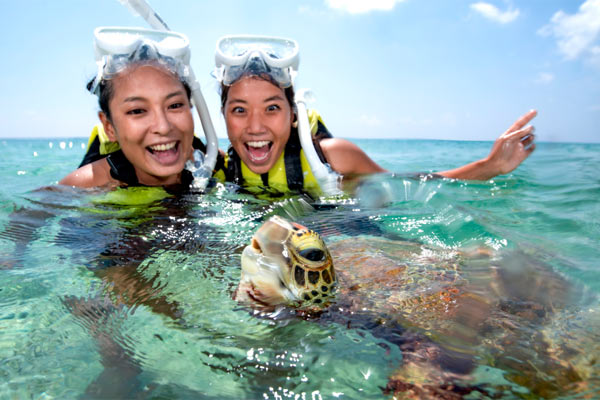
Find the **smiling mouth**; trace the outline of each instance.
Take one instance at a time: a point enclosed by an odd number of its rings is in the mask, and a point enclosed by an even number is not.
[[[167,143],[158,144],[145,147],[151,155],[157,160],[161,163],[166,165],[171,164],[178,161],[179,155],[179,141],[175,141]]]
[[[148,146],[148,149],[153,153],[155,152],[168,151],[176,147],[178,143],[177,141],[173,141],[173,142],[162,144]]]
[[[245,143],[245,146],[248,153],[252,162],[259,163],[263,162],[268,159],[273,142],[264,140],[266,141],[250,141]]]

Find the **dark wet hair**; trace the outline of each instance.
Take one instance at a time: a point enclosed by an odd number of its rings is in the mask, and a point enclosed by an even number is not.
[[[249,73],[243,75],[230,85],[225,85],[221,83],[220,91],[221,99],[221,109],[223,113],[225,105],[227,100],[229,91],[231,86],[236,82],[245,77],[250,77],[266,81],[278,87],[280,87],[278,83],[268,74],[261,74],[259,75],[255,74]],[[295,113],[296,107],[294,99],[295,95],[293,85],[283,89],[286,98],[291,108]]]
[[[113,79],[105,79],[103,78],[98,85],[97,92],[98,90],[98,102],[100,109],[106,116],[108,120],[112,122],[111,114],[109,107],[109,103],[114,94],[114,90]],[[191,101],[191,89],[189,85],[185,80],[178,76],[179,80],[183,86],[189,101]],[[86,89],[91,92],[94,87],[95,78],[92,78],[86,85]],[[144,62],[146,63],[141,63],[133,64],[126,69],[127,71],[132,66],[138,67],[145,65],[153,65],[155,64]]]

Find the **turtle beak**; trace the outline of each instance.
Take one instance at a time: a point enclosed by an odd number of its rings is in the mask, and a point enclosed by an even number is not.
[[[253,237],[250,244],[251,248],[252,248],[258,252],[256,253],[263,253],[263,252],[260,245],[259,241],[254,237]]]
[[[300,224],[293,222],[292,221],[292,226],[298,230],[304,230],[308,231],[308,228]]]

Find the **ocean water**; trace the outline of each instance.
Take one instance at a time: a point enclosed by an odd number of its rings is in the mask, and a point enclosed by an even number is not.
[[[298,197],[273,202],[240,194],[219,185],[208,194],[170,195],[159,190],[123,190],[111,193],[55,187],[57,181],[77,166],[84,152],[85,139],[0,140],[0,368],[0,398],[358,399],[455,395],[472,398],[592,398],[600,396],[600,262],[600,145],[540,143],[532,156],[514,172],[487,182],[413,179],[411,173],[449,169],[487,155],[492,143],[406,140],[355,140],[373,159],[394,174],[382,174],[359,181],[343,200],[310,202]],[[240,274],[240,255],[255,231],[271,214],[290,218],[321,233],[332,254],[340,282],[335,302],[321,314],[306,318],[285,309],[277,315],[265,315],[241,306],[232,299]]]

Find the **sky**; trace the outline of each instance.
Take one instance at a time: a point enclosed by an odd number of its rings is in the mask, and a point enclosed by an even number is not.
[[[190,37],[193,69],[200,83],[219,137],[226,138],[215,81],[212,75],[216,39],[227,34],[258,34],[292,38],[299,42],[301,62],[295,87],[312,89],[316,100],[310,106],[318,109],[333,136],[351,138],[494,140],[525,112],[536,108],[539,114],[534,121],[538,141],[600,143],[600,0],[283,0],[177,0],[147,0],[172,29]],[[84,89],[96,70],[93,48],[93,29],[99,26],[147,26],[143,19],[135,16],[117,0],[22,0],[18,1],[0,0],[3,22],[0,26],[0,138],[61,137],[87,137],[97,120],[97,100]]]

